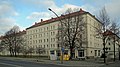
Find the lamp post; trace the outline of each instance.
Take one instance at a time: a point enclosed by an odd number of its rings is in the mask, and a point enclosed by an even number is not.
[[[63,50],[64,52],[63,43],[63,38],[62,40],[63,36],[62,34],[64,33],[62,32],[63,28],[62,21],[57,14],[58,13],[56,13],[50,8],[47,9],[52,12],[56,15],[59,20],[61,24],[61,62],[63,65]]]

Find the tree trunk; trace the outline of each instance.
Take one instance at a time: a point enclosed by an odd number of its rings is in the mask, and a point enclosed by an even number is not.
[[[73,52],[73,47],[70,47],[70,60],[72,60],[73,56],[72,50]]]

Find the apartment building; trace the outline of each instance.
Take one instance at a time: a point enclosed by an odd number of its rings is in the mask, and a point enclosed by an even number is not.
[[[62,17],[62,14],[59,18],[52,18],[47,20],[44,20],[44,22],[41,18],[41,21],[36,23],[33,25],[27,28],[26,31],[27,45],[28,45],[35,48],[38,47],[45,48],[46,52],[45,50],[44,56],[45,55],[49,56],[51,54],[55,54],[56,56],[60,54],[61,48],[61,47],[57,42],[58,38],[57,40],[56,36],[58,32],[58,28],[60,23],[60,20],[58,19]],[[102,43],[102,39],[98,38],[97,37],[96,35],[97,33],[95,28],[101,28],[102,25],[100,21],[94,16],[88,12],[84,11],[85,10],[80,9],[80,11],[74,12],[69,15],[77,16],[80,14],[80,16],[83,16],[84,20],[85,24],[86,22],[85,32],[83,37],[84,37],[86,41],[85,42],[83,45],[83,47],[78,49],[75,49],[74,55],[75,59],[77,57],[89,58],[100,57],[102,50],[103,46]],[[69,52],[69,48],[68,50],[68,54],[70,54]],[[68,15],[70,14],[66,14]]]

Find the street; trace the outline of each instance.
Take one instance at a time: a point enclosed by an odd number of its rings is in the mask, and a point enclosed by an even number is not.
[[[49,64],[38,63],[25,61],[18,60],[14,60],[2,59],[0,57],[0,67],[68,67],[66,66],[61,66]]]
[[[96,62],[92,60],[86,61],[88,60],[84,61],[64,61],[64,63],[62,64],[58,61],[57,61],[43,60],[45,61],[42,60],[38,62],[39,61],[34,61],[37,59],[33,59],[33,61],[30,57],[29,59],[25,58],[17,58],[13,57],[15,58],[11,57],[0,57],[0,67],[120,67],[120,63],[119,65],[120,61],[116,60],[115,62],[110,62],[107,64]]]
[[[120,61],[115,61],[114,63],[110,63],[99,67],[120,67]]]

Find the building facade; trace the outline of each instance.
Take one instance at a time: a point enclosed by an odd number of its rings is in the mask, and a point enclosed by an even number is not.
[[[36,48],[37,47],[45,48],[46,51],[45,51],[44,55],[50,55],[51,53],[57,55],[59,55],[61,50],[61,48],[57,42],[58,38],[57,40],[56,36],[58,32],[58,28],[60,23],[59,18],[63,17],[61,16],[58,18],[52,18],[48,20],[43,21],[42,19],[41,22],[36,23],[30,27],[26,29],[27,44],[32,47]],[[81,8],[80,11],[72,13],[70,14],[74,16],[78,15],[79,12],[80,16],[83,16],[84,20],[85,24],[86,22],[85,32],[83,36],[85,39],[85,43],[84,43],[82,48],[76,49],[75,48],[74,55],[75,59],[76,57],[79,58],[79,57],[83,58],[87,58],[100,57],[103,45],[102,47],[102,39],[96,37],[96,33],[97,35],[95,27],[97,28],[101,28],[101,24],[102,25],[99,21],[99,20],[96,19],[95,16],[94,16],[88,12],[84,11]],[[69,53],[67,54],[70,55],[69,50],[69,49],[64,49],[68,51],[65,51]]]

